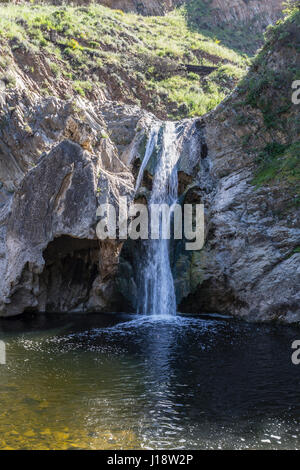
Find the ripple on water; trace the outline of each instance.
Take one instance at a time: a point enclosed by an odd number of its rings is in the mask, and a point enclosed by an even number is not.
[[[300,389],[299,371],[290,363],[290,344],[299,331],[292,328],[249,325],[219,317],[186,317],[102,316],[68,317],[68,325],[54,325],[50,318],[41,328],[7,333],[8,366],[0,368],[0,448],[94,448],[105,449],[174,448],[295,448],[299,447]]]

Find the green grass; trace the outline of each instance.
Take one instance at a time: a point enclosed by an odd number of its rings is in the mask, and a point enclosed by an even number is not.
[[[76,92],[82,96],[86,96],[86,92],[92,91],[93,87],[93,85],[91,82],[87,81],[81,81],[75,80],[73,83],[73,87]]]
[[[273,181],[287,180],[291,186],[299,187],[300,179],[300,141],[290,145],[281,144],[277,142],[272,142],[265,147],[260,153],[258,157],[258,161],[259,165],[257,174],[254,180],[254,184],[259,185]]]
[[[300,41],[299,33],[300,23],[300,7],[290,6],[286,12],[287,16],[268,29],[266,36],[266,44],[254,61],[249,74],[241,83],[239,88],[241,99],[237,108],[241,107],[241,113],[236,114],[241,125],[247,125],[246,115],[242,112],[246,105],[261,112],[263,118],[264,130],[265,137],[268,141],[258,152],[256,175],[252,183],[258,186],[267,184],[285,188],[292,195],[293,205],[299,205],[300,201],[300,119],[299,106],[292,103],[292,82],[300,79],[299,63]],[[276,69],[274,55],[281,66]]]
[[[244,66],[246,60],[241,55],[228,48],[221,45],[214,40],[200,33],[192,31],[189,28],[185,16],[181,10],[177,10],[170,12],[166,17],[140,17],[136,15],[127,14],[122,17],[125,24],[136,29],[136,35],[146,46],[149,52],[149,46],[157,55],[178,58],[184,61],[190,61],[198,64],[197,52],[214,55],[221,60],[226,60],[238,65]],[[203,64],[206,60],[204,54],[203,56]]]
[[[4,57],[7,44],[13,52],[19,49],[27,50],[34,54],[42,52],[48,61],[52,75],[58,79],[72,80],[71,91],[91,98],[91,92],[99,81],[106,84],[113,99],[139,104],[161,117],[178,118],[203,114],[212,109],[232,90],[237,82],[245,73],[249,62],[246,58],[210,37],[190,29],[187,18],[183,10],[176,10],[163,17],[144,17],[134,14],[127,14],[95,4],[85,7],[43,5],[35,4],[12,5],[8,4],[0,5],[0,42]],[[177,71],[180,64],[214,65],[219,69],[213,74],[203,79],[196,75]]]
[[[160,81],[156,91],[161,92],[167,92],[170,100],[179,105],[174,114],[175,115],[179,115],[191,117],[202,115],[213,109],[224,99],[226,95],[217,84],[213,80],[209,80],[205,85],[201,86],[197,80],[191,82],[190,77],[174,76],[164,80]]]
[[[181,9],[186,19],[188,25],[190,29],[196,32],[201,32],[212,39],[220,42],[240,54],[240,53],[252,56],[263,43],[263,34],[261,31],[255,32],[257,29],[257,23],[258,17],[255,17],[246,23],[232,22],[228,25],[225,21],[222,25],[214,23],[215,22],[210,20],[216,15],[211,6],[209,1],[205,0],[188,0]]]

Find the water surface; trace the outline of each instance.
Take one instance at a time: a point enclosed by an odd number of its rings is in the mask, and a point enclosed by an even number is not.
[[[28,316],[22,319],[0,320],[0,338],[7,343],[7,366],[0,366],[0,448],[27,449],[221,449],[299,448],[300,410],[300,368],[291,364],[291,342],[300,338],[300,330],[293,327],[254,325],[218,317],[189,317],[157,318],[123,315],[94,315]]]

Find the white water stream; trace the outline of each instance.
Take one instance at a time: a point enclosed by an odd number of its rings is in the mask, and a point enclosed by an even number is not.
[[[159,229],[160,236],[158,240],[154,240],[150,239],[144,242],[145,254],[142,262],[141,271],[141,298],[138,308],[138,313],[154,316],[167,316],[176,315],[176,300],[174,284],[170,263],[169,250],[170,240],[167,240],[162,237],[162,226]],[[153,179],[152,191],[150,199],[148,202],[149,208],[149,212],[151,212],[151,206],[157,204],[168,204],[170,207],[177,202],[178,194],[178,182],[176,165],[178,160],[178,152],[176,146],[176,131],[175,124],[171,122],[167,122],[164,127],[162,147],[162,151],[156,167]],[[144,171],[150,158],[158,139],[158,129],[153,129],[149,138],[144,159],[138,176],[136,188],[138,188],[141,182]],[[172,211],[170,211],[170,217],[172,217]]]

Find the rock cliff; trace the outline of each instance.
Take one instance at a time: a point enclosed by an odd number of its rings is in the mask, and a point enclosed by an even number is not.
[[[283,5],[283,0],[195,0],[165,0],[161,1],[157,0],[98,0],[98,2],[110,8],[118,9],[126,12],[130,11],[148,15],[161,15],[179,6],[186,5],[188,6],[192,4],[194,8],[205,8],[212,13],[210,21],[218,25],[232,22],[233,21],[245,23],[251,21],[254,17],[262,26],[271,23],[280,17]]]
[[[1,132],[0,190],[1,212],[0,305],[1,315],[8,316],[19,314],[25,311],[92,311],[113,308],[115,301],[112,295],[113,281],[122,244],[115,240],[99,241],[96,235],[97,218],[96,213],[98,205],[110,202],[117,207],[120,195],[132,199],[134,191],[134,178],[129,165],[130,154],[134,155],[134,149],[130,149],[130,145],[143,129],[147,129],[154,118],[136,107],[128,107],[108,102],[92,106],[85,101],[67,102],[54,98],[42,99],[33,92],[19,90],[2,97],[3,112],[13,108],[16,118],[5,124]],[[21,128],[24,115],[31,130],[27,140],[22,140],[22,131],[16,132],[15,123]],[[26,153],[26,160],[23,153],[28,146],[31,151]]]
[[[128,244],[112,240],[99,242],[96,236],[96,209],[99,203],[110,202],[118,208],[118,195],[134,198],[134,186],[138,168],[144,156],[147,137],[154,122],[163,125],[156,117],[136,106],[109,101],[103,94],[90,101],[86,98],[45,97],[40,93],[38,82],[17,63],[10,69],[14,77],[8,83],[1,81],[0,106],[0,316],[12,316],[28,311],[96,311],[134,309],[135,269]],[[299,301],[300,236],[299,225],[299,105],[291,103],[292,83],[296,78],[299,68],[299,10],[295,9],[285,21],[269,31],[268,41],[245,78],[231,96],[211,113],[200,119],[188,119],[177,123],[178,143],[180,148],[179,175],[180,194],[183,202],[204,202],[206,210],[206,242],[203,250],[191,254],[184,251],[180,243],[175,247],[172,262],[179,309],[183,312],[212,312],[227,313],[250,320],[291,322],[300,320]],[[149,182],[144,179],[142,185],[147,192]]]
[[[300,148],[299,105],[292,103],[292,85],[299,69],[299,28],[300,14],[296,10],[287,20],[269,31],[267,43],[255,61],[246,78],[232,95],[209,115],[193,122],[193,128],[198,129],[198,141],[197,148],[199,170],[196,176],[191,150],[181,143],[182,159],[187,151],[184,179],[188,190],[188,174],[193,176],[193,187],[185,195],[186,202],[202,201],[206,206],[206,242],[203,251],[190,254],[184,251],[182,241],[174,247],[173,269],[179,310],[183,312],[219,312],[231,314],[253,321],[265,321],[276,320],[286,322],[299,321],[300,243],[299,199],[300,189],[299,156]],[[134,259],[129,247],[120,271],[133,276],[134,270],[130,265]],[[122,280],[121,287],[132,299],[135,290]],[[184,127],[186,132],[190,125],[186,123]],[[192,137],[188,134],[190,143]]]
[[[283,0],[269,0],[265,1],[255,0],[231,0],[227,1],[221,0],[214,0],[206,2],[213,13],[211,19],[216,25],[227,24],[234,22],[241,22],[246,23],[255,19],[255,21],[260,23],[261,26],[266,27],[267,25],[272,23],[280,17],[283,7]]]
[[[263,34],[267,26],[276,22],[282,15],[282,10],[285,3],[281,0],[214,0],[210,1],[202,0],[188,0],[185,4],[186,13],[192,28],[209,33],[214,37],[221,41],[225,44],[247,53],[254,54],[257,49],[263,44]]]
[[[269,31],[267,43],[255,61],[248,75],[231,97],[202,120],[208,152],[210,175],[214,182],[212,192],[203,180],[202,197],[207,206],[207,242],[202,252],[194,254],[185,275],[180,268],[186,265],[181,258],[177,261],[178,289],[179,295],[184,295],[186,287],[194,289],[194,293],[183,300],[181,306],[184,311],[221,311],[238,315],[251,320],[266,320],[299,321],[300,305],[299,283],[300,279],[300,261],[299,244],[300,238],[299,201],[300,189],[299,156],[300,148],[299,105],[292,102],[292,84],[298,75],[300,60],[297,50],[299,39],[300,14],[299,9],[283,23]]]

